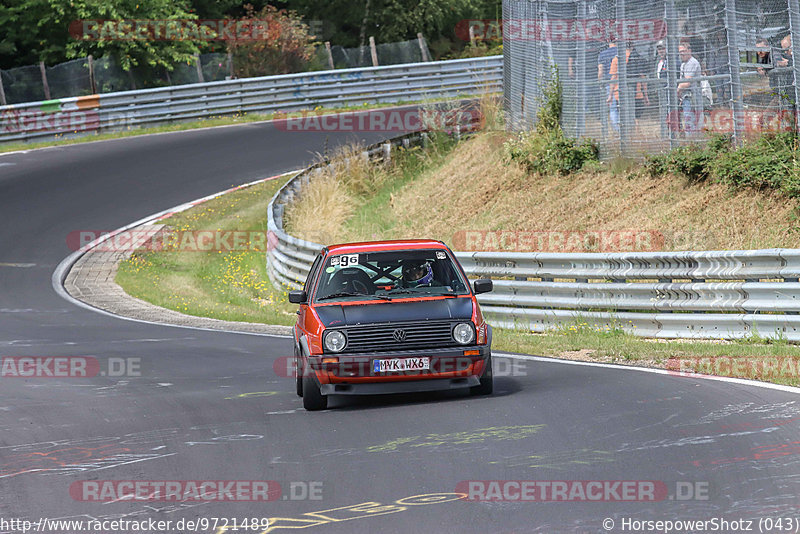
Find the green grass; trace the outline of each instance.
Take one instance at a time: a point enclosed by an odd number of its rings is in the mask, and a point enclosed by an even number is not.
[[[381,239],[395,227],[397,221],[386,208],[390,203],[393,195],[419,177],[422,173],[441,164],[457,143],[445,135],[431,135],[431,144],[427,150],[419,147],[398,150],[393,157],[394,171],[387,174],[376,189],[372,189],[366,194],[359,195],[359,203],[354,213],[344,225],[344,231],[352,239]]]
[[[640,337],[627,333],[620,328],[602,328],[579,321],[548,333],[538,334],[519,330],[495,329],[493,337],[493,350],[541,355],[561,358],[665,368],[693,372],[762,380],[787,385],[800,386],[800,347],[780,339],[771,341],[757,336],[735,341],[710,340],[706,341],[671,340],[657,340]]]
[[[296,306],[288,303],[285,290],[273,287],[266,274],[265,250],[242,250],[197,252],[168,250],[138,250],[127,260],[120,263],[116,281],[128,294],[159,306],[191,315],[234,321],[289,325],[294,323]],[[280,178],[227,194],[170,217],[163,222],[178,231],[197,230],[229,230],[266,232],[266,209],[270,199],[286,180]]]

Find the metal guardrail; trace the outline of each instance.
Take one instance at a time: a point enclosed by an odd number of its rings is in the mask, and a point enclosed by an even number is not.
[[[274,195],[267,209],[268,229],[267,272],[275,287],[285,286],[294,289],[301,289],[315,257],[323,245],[300,239],[286,233],[283,228],[283,218],[285,207],[289,204],[305,185],[309,183],[328,163],[319,163],[302,171],[291,179]],[[364,151],[363,155],[374,161],[391,158],[392,146],[401,146],[407,147],[426,143],[427,132],[412,132],[369,147]]]
[[[365,103],[376,104],[420,101],[430,99],[446,99],[478,94],[484,91],[498,94],[502,89],[502,55],[479,58],[316,72],[233,80],[112,93],[4,106],[0,106],[0,142],[25,141],[58,135],[67,137],[220,116],[248,113],[288,112],[319,107],[330,108],[359,105]]]
[[[484,314],[492,325],[541,332],[582,322],[596,329],[619,328],[636,335],[660,338],[736,339],[755,335],[800,342],[800,249],[770,249],[766,250],[564,254],[544,253],[455,252],[469,278],[494,278],[494,292],[478,296]],[[315,256],[323,246],[288,235],[283,229],[282,217],[286,206],[318,172],[319,164],[298,174],[275,195],[268,207],[269,249],[267,253],[267,269],[273,284],[300,289]],[[425,135],[416,133],[368,148],[372,158],[385,158],[391,153],[390,145],[420,143]]]

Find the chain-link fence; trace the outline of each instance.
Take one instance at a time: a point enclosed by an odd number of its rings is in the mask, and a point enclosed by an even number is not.
[[[195,61],[177,64],[172,69],[143,67],[124,71],[113,58],[107,57],[92,61],[89,57],[73,60],[50,67],[44,65],[19,67],[0,71],[0,105],[129,90],[223,80],[232,75],[231,57],[224,53],[209,53],[199,55]],[[314,70],[328,69],[332,60],[334,68],[353,68],[380,65],[388,65],[429,61],[431,56],[426,41],[421,36],[417,39],[401,42],[376,44],[374,59],[371,46],[348,48],[337,46],[330,47],[330,56],[325,46],[318,46],[317,56],[310,66]]]
[[[0,71],[1,87],[0,104],[12,104],[119,91],[224,80],[230,71],[227,54],[221,53],[200,54],[196,61],[175,65],[171,71],[165,68],[142,68],[124,71],[113,58],[106,57],[93,61],[90,57],[73,60],[50,67],[44,65],[19,67]]]
[[[377,65],[388,65],[428,61],[431,55],[426,41],[422,38],[392,43],[380,43],[375,46]],[[374,66],[370,46],[347,48],[339,46],[331,46],[331,55],[335,68],[354,68]],[[327,53],[324,47],[319,47],[320,57],[324,59],[326,65],[328,65]]]
[[[708,139],[711,133],[729,134],[739,140],[760,132],[796,129],[797,73],[792,51],[793,35],[800,40],[800,13],[797,0],[711,0],[703,2],[679,0],[503,0],[503,29],[506,108],[510,127],[524,131],[534,125],[544,89],[556,72],[562,88],[562,127],[572,137],[597,139],[604,155],[619,154],[634,156]]]

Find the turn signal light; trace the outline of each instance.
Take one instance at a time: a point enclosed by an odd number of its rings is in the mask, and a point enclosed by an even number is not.
[[[336,364],[339,362],[338,357],[323,357],[322,359],[322,363],[325,364]]]
[[[463,353],[464,356],[476,356],[480,355],[480,351],[478,350],[467,350],[463,351]]]

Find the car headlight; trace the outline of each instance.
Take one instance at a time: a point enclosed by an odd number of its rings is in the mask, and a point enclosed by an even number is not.
[[[341,352],[344,348],[346,344],[346,337],[342,332],[334,330],[327,332],[324,337],[324,344],[325,348],[331,352]]]
[[[475,337],[474,330],[471,324],[467,323],[458,323],[453,329],[453,337],[456,342],[463,345],[469,344],[473,341]]]

